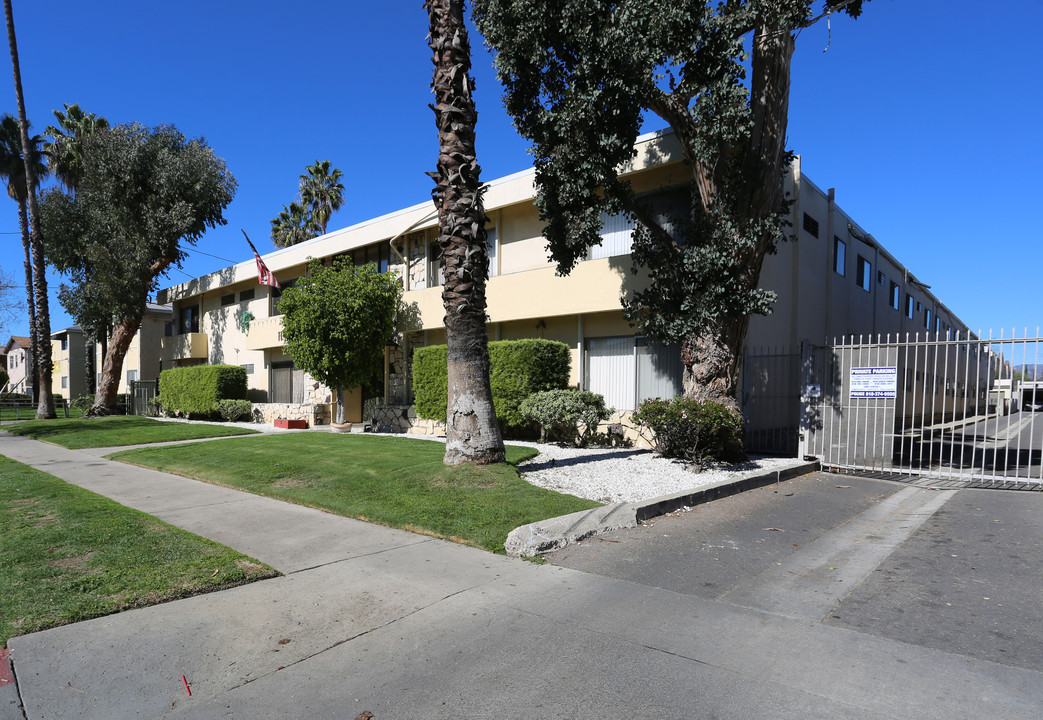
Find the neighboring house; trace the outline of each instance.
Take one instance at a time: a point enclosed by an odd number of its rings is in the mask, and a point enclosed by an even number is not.
[[[33,378],[29,376],[31,353],[31,342],[29,337],[19,336],[12,336],[4,348],[7,358],[7,371],[9,375],[8,385],[3,390],[10,392],[32,394]]]
[[[644,282],[630,270],[631,223],[623,217],[604,217],[603,242],[566,277],[559,277],[547,255],[535,204],[531,170],[489,182],[484,199],[489,222],[490,277],[487,289],[490,340],[541,337],[563,341],[573,350],[571,384],[603,394],[616,411],[632,411],[644,398],[679,394],[682,368],[677,347],[664,347],[637,334],[623,317],[619,297]],[[966,332],[966,327],[932,293],[835,204],[832,190],[824,192],[802,175],[797,157],[785,181],[793,200],[791,220],[798,242],[780,243],[779,252],[766,258],[760,283],[779,295],[772,316],[751,318],[747,345],[798,347],[804,339],[820,343],[832,336],[851,333]],[[281,292],[258,284],[255,262],[251,260],[161,291],[158,299],[172,303],[177,333],[163,339],[163,367],[209,363],[237,364],[246,367],[253,401],[278,404],[261,412],[266,418],[296,405],[316,406],[311,422],[323,422],[330,392],[298,370],[284,350],[278,304]],[[412,325],[386,351],[383,402],[401,407],[411,404],[411,358],[414,347],[445,343],[437,219],[430,201],[264,255],[264,262],[285,287],[305,273],[308,259],[347,255],[357,263],[375,263],[381,272],[396,271],[402,277]],[[643,135],[627,172],[635,190],[668,213],[689,179],[678,144],[670,132]],[[349,420],[362,421],[362,394],[355,393],[349,405]],[[786,378],[797,396],[799,378]]]

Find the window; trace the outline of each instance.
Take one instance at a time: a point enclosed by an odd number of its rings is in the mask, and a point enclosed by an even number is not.
[[[907,318],[912,319],[915,313],[916,300],[910,295],[906,295],[906,314]]]
[[[428,254],[427,283],[428,287],[438,287],[444,285],[444,270],[441,247],[437,241],[433,241],[428,246]]]
[[[803,217],[803,229],[811,235],[815,237],[819,237],[819,222],[808,214],[804,212]]]
[[[279,309],[279,299],[281,298],[282,292],[291,287],[295,284],[296,278],[279,283],[281,284],[281,288],[272,287],[270,292],[271,302],[271,316],[279,315],[282,313]]]
[[[63,336],[61,339],[61,350],[66,351],[68,350],[68,336]]]
[[[379,273],[384,273],[388,271],[390,259],[390,245],[386,240],[382,242],[365,246],[354,250],[350,252],[350,257],[352,262],[355,266],[360,267],[366,264],[374,264]]]
[[[589,338],[586,342],[586,351],[584,355],[584,384],[588,390],[602,394],[607,404],[619,410],[633,409],[643,400],[652,397],[671,397],[681,394],[683,369],[680,359],[680,348],[676,345],[662,345],[640,337],[625,336],[621,337]]]
[[[67,389],[68,387],[68,376],[62,376],[61,379],[61,388],[63,389]]]
[[[239,301],[242,302],[254,299],[255,295],[255,289],[253,288],[240,291],[239,296]]]
[[[858,283],[860,287],[867,292],[871,292],[872,274],[871,263],[860,255],[857,258]]]
[[[138,370],[127,370],[126,373],[126,381],[128,386],[129,386],[138,379]]]
[[[250,363],[252,364],[245,364],[241,366],[245,369],[248,374],[253,374],[254,372],[254,364]]]
[[[497,229],[494,225],[486,228],[487,234],[487,249],[489,261],[489,266],[488,277],[493,277],[498,274],[496,256],[497,244]]]
[[[224,295],[221,298],[221,306],[225,306],[232,305],[235,301],[235,293]]]
[[[936,316],[935,320],[935,324],[934,331],[939,334],[942,330],[942,324],[940,316]]]
[[[924,309],[924,327],[929,330],[931,326],[931,309]]]
[[[878,279],[879,286],[887,286],[887,277],[882,271],[878,271],[877,275]]]
[[[195,333],[199,333],[199,305],[194,305],[181,308],[180,313],[179,334]]]
[[[890,301],[892,309],[898,310],[900,306],[900,299],[901,293],[899,285],[892,281],[890,284]]]
[[[834,241],[834,269],[836,273],[842,276],[845,276],[846,258],[846,243],[838,237],[835,236]]]

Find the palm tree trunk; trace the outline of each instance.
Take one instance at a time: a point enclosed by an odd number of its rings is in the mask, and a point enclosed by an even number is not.
[[[440,241],[444,263],[443,303],[446,311],[444,322],[447,337],[448,371],[447,444],[444,462],[449,466],[469,462],[480,464],[505,462],[505,451],[493,404],[490,385],[485,290],[489,260],[479,176],[481,171],[475,157],[475,128],[477,117],[472,96],[473,82],[470,77],[470,51],[463,14],[463,0],[426,0],[430,24],[430,46],[433,52],[435,111],[440,147],[436,173],[431,174],[437,185],[431,193],[439,213]]]
[[[38,419],[56,418],[51,385],[52,368],[51,363],[50,324],[45,267],[44,241],[39,224],[39,212],[36,200],[37,177],[32,158],[21,78],[11,0],[4,0],[5,17],[13,70],[21,138],[28,190],[31,253],[32,257],[36,311],[36,340],[38,344],[37,375],[40,388],[37,415]]]
[[[33,269],[27,209],[24,202],[19,201],[19,223],[24,252],[25,286],[26,291],[30,333],[30,347],[28,367],[26,369],[26,377],[33,381],[33,398],[34,402],[38,400],[38,391],[36,380],[36,365],[38,356],[36,325],[36,318],[35,297],[33,287]]]

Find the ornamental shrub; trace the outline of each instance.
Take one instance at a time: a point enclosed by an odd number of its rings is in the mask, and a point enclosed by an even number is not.
[[[252,417],[253,404],[249,400],[243,399],[221,399],[218,403],[218,412],[226,422],[234,422],[246,417]]]
[[[161,372],[159,388],[164,410],[169,415],[201,418],[212,417],[218,412],[218,399],[247,399],[247,373],[244,367],[225,365],[200,365],[169,369]]]
[[[665,457],[678,458],[699,464],[715,461],[737,462],[745,459],[743,440],[743,419],[741,414],[719,402],[709,401],[700,401],[684,397],[677,397],[671,400],[651,399],[643,401],[633,416],[633,421],[654,432],[653,445],[655,451]]]
[[[497,418],[505,433],[523,432],[529,421],[519,410],[522,402],[534,392],[567,388],[570,366],[570,348],[563,343],[541,339],[495,341],[489,343],[491,389]],[[445,422],[447,405],[447,349],[445,345],[416,348],[413,357],[413,381],[416,409],[419,417]]]
[[[95,399],[95,394],[85,394],[73,399],[70,404],[72,407],[81,411],[81,413],[85,413],[93,406]]]
[[[605,406],[604,396],[584,390],[568,389],[556,389],[534,393],[520,404],[519,411],[527,419],[537,423],[540,427],[541,441],[551,439],[573,443],[578,446],[584,446],[596,436],[599,423],[610,418],[614,410]]]

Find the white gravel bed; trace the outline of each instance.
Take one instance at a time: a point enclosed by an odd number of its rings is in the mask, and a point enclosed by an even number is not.
[[[539,456],[518,466],[523,478],[533,485],[603,503],[640,501],[701,487],[728,479],[736,479],[785,469],[802,464],[799,459],[751,456],[747,462],[729,465],[719,465],[698,472],[690,469],[688,463],[662,458],[644,448],[578,448],[532,442],[508,440],[507,444],[531,447],[539,450]],[[298,432],[260,423],[192,421],[202,423],[254,429],[266,433]],[[445,442],[444,436],[427,436],[375,433],[395,437]],[[326,426],[320,426],[311,432],[329,431]],[[153,418],[159,420],[187,422],[172,418]]]

